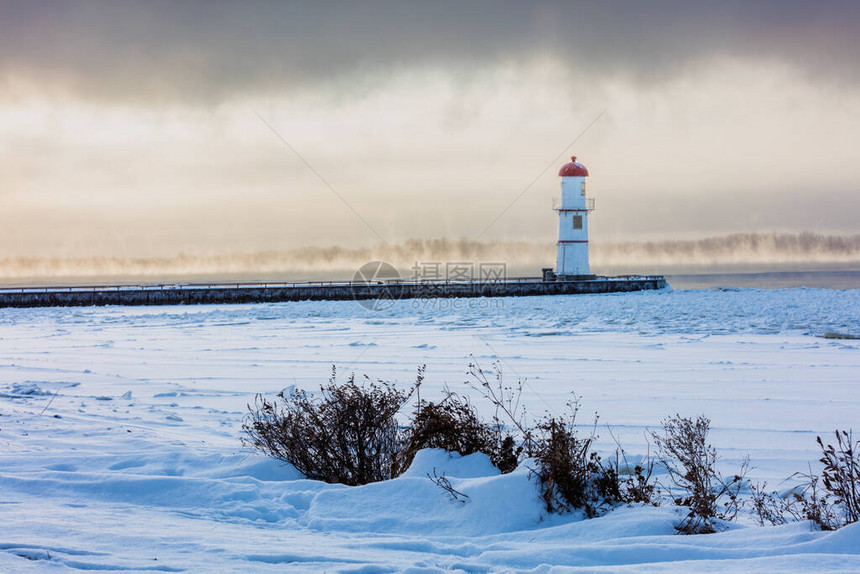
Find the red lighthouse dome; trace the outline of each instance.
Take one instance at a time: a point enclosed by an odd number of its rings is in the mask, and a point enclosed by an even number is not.
[[[570,162],[562,166],[558,174],[561,177],[586,177],[589,175],[585,166],[580,163],[576,162],[576,156],[572,156]]]

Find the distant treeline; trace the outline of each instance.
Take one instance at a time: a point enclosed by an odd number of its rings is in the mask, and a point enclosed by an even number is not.
[[[782,233],[741,233],[695,240],[615,243],[595,243],[592,252],[594,265],[620,265],[636,263],[675,265],[710,265],[798,263],[845,263],[860,262],[860,234],[848,236],[825,235],[809,232],[801,232],[796,234]]]
[[[117,257],[0,257],[0,278],[8,281],[32,277],[101,277],[133,276],[144,277],[244,275],[255,276],[276,275],[280,273],[343,273],[355,270],[366,261],[385,260],[403,270],[408,270],[417,262],[505,262],[509,269],[535,272],[544,266],[553,266],[555,261],[555,242],[513,241],[475,241],[468,239],[411,239],[394,244],[365,247],[316,247],[248,253],[190,255],[181,253],[167,257],[127,258]],[[802,232],[796,234],[782,233],[742,233],[702,239],[612,243],[592,241],[591,264],[596,272],[629,268],[631,272],[649,268],[657,270],[663,267],[796,264],[813,263],[860,264],[860,235],[841,236]]]

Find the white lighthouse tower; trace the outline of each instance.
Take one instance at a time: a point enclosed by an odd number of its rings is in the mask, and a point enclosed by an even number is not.
[[[556,274],[559,280],[580,280],[593,278],[589,268],[588,235],[588,213],[594,209],[594,199],[586,197],[586,179],[589,175],[586,167],[576,161],[576,156],[572,156],[570,163],[565,164],[558,173],[561,178],[561,196],[554,203],[554,208],[559,214],[559,235],[557,247],[557,257]]]

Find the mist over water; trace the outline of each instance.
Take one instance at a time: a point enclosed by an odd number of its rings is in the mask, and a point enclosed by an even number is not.
[[[5,286],[55,284],[206,281],[253,281],[348,280],[364,262],[383,259],[398,268],[404,278],[412,277],[416,263],[429,262],[450,263],[506,263],[508,277],[540,275],[541,267],[555,267],[555,244],[529,241],[482,242],[465,239],[412,239],[397,244],[366,247],[319,247],[251,253],[180,254],[170,257],[144,258],[94,257],[65,258],[24,257],[0,259],[0,282]],[[797,277],[798,272],[840,271],[843,276],[833,278],[835,287],[860,286],[855,270],[860,271],[860,235],[838,236],[802,232],[797,234],[773,233],[746,233],[692,240],[609,243],[595,242],[591,243],[591,262],[594,273],[610,275],[638,273],[658,273],[676,276],[678,281],[691,286],[725,284],[719,275],[742,274],[750,276],[746,280],[734,279],[739,286],[763,286],[764,279],[752,277],[759,272],[790,272],[796,275],[782,277],[780,286],[791,286],[802,280],[811,281],[811,277]]]

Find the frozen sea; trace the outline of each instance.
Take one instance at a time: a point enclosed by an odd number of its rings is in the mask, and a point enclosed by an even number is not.
[[[544,514],[527,470],[500,477],[480,455],[462,458],[428,450],[404,478],[351,489],[302,479],[295,470],[242,449],[239,439],[244,412],[256,393],[272,395],[291,385],[314,389],[327,380],[332,369],[411,384],[418,364],[428,365],[422,396],[430,397],[445,385],[463,392],[469,361],[501,371],[506,381],[524,380],[523,400],[533,414],[560,413],[572,392],[581,398],[580,419],[585,426],[599,412],[597,449],[610,454],[615,445],[606,424],[632,455],[647,453],[646,432],[670,414],[709,416],[723,471],[732,472],[748,454],[753,464],[751,477],[783,491],[797,483],[792,473],[817,469],[816,437],[840,428],[860,430],[860,341],[832,335],[860,336],[860,289],[730,287],[621,294],[494,299],[403,301],[377,312],[348,301],[215,306],[2,309],[0,317],[0,571],[151,570],[202,572],[296,571],[411,572],[464,571],[860,571],[860,524],[832,533],[817,532],[807,523],[762,528],[745,516],[729,531],[712,536],[674,536],[675,508],[621,508],[595,520]],[[424,475],[442,469],[471,500],[466,504],[451,503]]]

